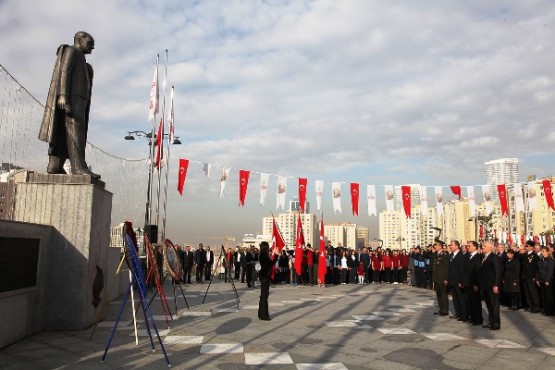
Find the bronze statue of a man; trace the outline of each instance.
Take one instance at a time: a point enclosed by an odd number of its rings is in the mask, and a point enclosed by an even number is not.
[[[75,34],[73,46],[63,44],[58,47],[56,60],[41,127],[38,138],[49,143],[49,163],[46,171],[51,174],[67,174],[63,168],[65,161],[69,158],[72,174],[80,174],[89,175],[98,179],[100,175],[91,172],[85,160],[85,150],[87,139],[88,126],[93,75],[93,69],[86,61],[85,55],[91,53],[94,48],[94,39],[90,34],[80,31]]]

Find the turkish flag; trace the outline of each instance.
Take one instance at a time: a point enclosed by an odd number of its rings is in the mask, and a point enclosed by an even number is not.
[[[302,272],[303,251],[302,246],[305,244],[303,231],[302,228],[302,224],[300,215],[299,213],[298,218],[296,236],[295,261],[294,266],[296,273],[300,276]]]
[[[484,228],[482,224],[480,224],[479,229],[479,239],[482,240],[484,239]]]
[[[351,199],[352,209],[353,215],[357,215],[358,217],[359,201],[359,184],[357,183],[351,183],[350,185]]]
[[[408,218],[411,218],[411,187],[409,186],[403,186],[401,187],[402,191],[402,195],[403,205],[405,213]]]
[[[320,284],[325,284],[325,276],[327,271],[326,262],[326,253],[324,235],[324,222],[322,217],[320,224],[320,238],[318,258],[318,279]]]
[[[183,195],[183,191],[184,185],[189,163],[189,160],[180,158],[179,161],[178,180],[178,184],[177,188],[180,195]]]
[[[163,156],[163,141],[164,129],[162,120],[161,118],[159,125],[158,132],[156,138],[156,152],[155,165],[157,169],[161,169],[161,163]]]
[[[534,235],[533,238],[533,240],[535,244],[539,244],[539,237],[538,235]]]
[[[300,202],[300,207],[303,212],[305,212],[306,198],[307,179],[305,178],[299,178],[298,181],[299,198]]]
[[[551,186],[550,180],[543,180],[542,182],[545,196],[548,206],[555,211],[555,208],[553,196]]]
[[[239,173],[239,204],[240,206],[244,206],[248,184],[249,179],[250,171],[246,170],[240,170]]]
[[[453,194],[457,195],[459,200],[461,199],[461,186],[450,186],[451,190],[453,193]]]
[[[513,244],[512,235],[510,232],[508,235],[508,244]]]
[[[277,250],[278,253],[281,253],[282,249],[285,247],[285,243],[283,238],[275,221],[275,218],[273,218],[272,240],[272,249],[273,251]]]
[[[508,204],[507,197],[506,188],[505,184],[498,184],[497,186],[499,198],[501,209],[501,215],[507,215],[508,217]]]

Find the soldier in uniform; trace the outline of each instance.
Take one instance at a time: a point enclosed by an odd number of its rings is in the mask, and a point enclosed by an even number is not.
[[[449,303],[447,294],[447,290],[449,273],[449,257],[447,253],[443,251],[441,243],[435,243],[433,247],[435,251],[436,255],[434,259],[434,268],[433,281],[438,301],[439,311],[434,314],[445,316],[449,314]]]

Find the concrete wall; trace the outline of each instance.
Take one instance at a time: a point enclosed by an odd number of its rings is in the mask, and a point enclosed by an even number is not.
[[[121,273],[116,277],[115,273],[120,261],[120,249],[109,248],[111,204],[112,194],[95,184],[86,176],[47,175],[38,176],[27,183],[18,184],[15,209],[15,221],[0,221],[0,237],[40,239],[36,287],[0,293],[0,348],[42,330],[83,330],[101,320],[104,304],[121,295],[128,287],[127,265],[123,264]],[[100,295],[101,301],[93,300],[94,293],[99,287],[103,286]],[[11,248],[1,244],[0,248]]]

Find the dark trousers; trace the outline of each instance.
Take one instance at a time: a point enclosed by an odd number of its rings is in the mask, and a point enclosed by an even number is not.
[[[554,315],[555,311],[554,302],[553,289],[551,285],[545,285],[545,283],[542,283],[540,289],[544,312],[546,315],[550,316]]]
[[[183,281],[189,284],[191,284],[191,280],[192,266],[187,266],[185,267],[184,268],[184,274],[182,278]]]
[[[448,287],[443,284],[437,283],[435,284],[436,296],[438,301],[439,311],[440,314],[444,315],[449,313],[449,304],[447,292],[447,288]]]
[[[308,281],[307,281],[310,285],[314,285],[315,281],[314,280],[314,265],[309,265],[307,266],[308,274]]]
[[[382,282],[386,283],[390,283],[391,277],[391,268],[385,268],[382,274]]]
[[[241,267],[240,268],[240,263],[234,263],[235,273],[235,277],[234,275],[235,280],[239,280]]]
[[[202,278],[204,267],[203,265],[197,265],[196,268],[196,282],[202,282]]]
[[[253,265],[252,263],[248,263],[246,267],[246,282],[248,287],[250,287],[252,284],[252,279]]]
[[[473,323],[478,323],[483,324],[482,308],[481,301],[481,296],[479,291],[475,291],[473,287],[465,287],[465,293],[468,303],[468,307],[469,319],[471,319]]]
[[[524,290],[524,294],[528,307],[532,310],[538,310],[539,308],[539,298],[537,286],[536,287],[535,282],[530,279],[526,279],[523,283]]]
[[[499,298],[500,300],[499,294],[494,294],[491,288],[489,289],[482,289],[482,296],[486,304],[487,309],[488,313],[488,317],[489,325],[494,328],[500,328],[500,311]]]
[[[340,283],[339,278],[339,269],[336,267],[333,268],[332,279],[332,284],[335,285],[339,284]]]
[[[261,291],[259,303],[258,316],[261,319],[268,319],[269,315],[268,300],[269,296],[270,278],[266,276],[261,275],[259,278],[261,286]]]
[[[450,290],[452,295],[452,300],[455,312],[455,315],[464,320],[468,320],[468,314],[466,308],[466,304],[463,290],[457,286],[450,286]]]
[[[246,270],[246,265],[242,267],[241,268],[241,283],[244,283],[245,282]]]
[[[207,264],[205,267],[205,272],[204,274],[205,280],[210,280],[211,278],[211,276],[212,264]]]

